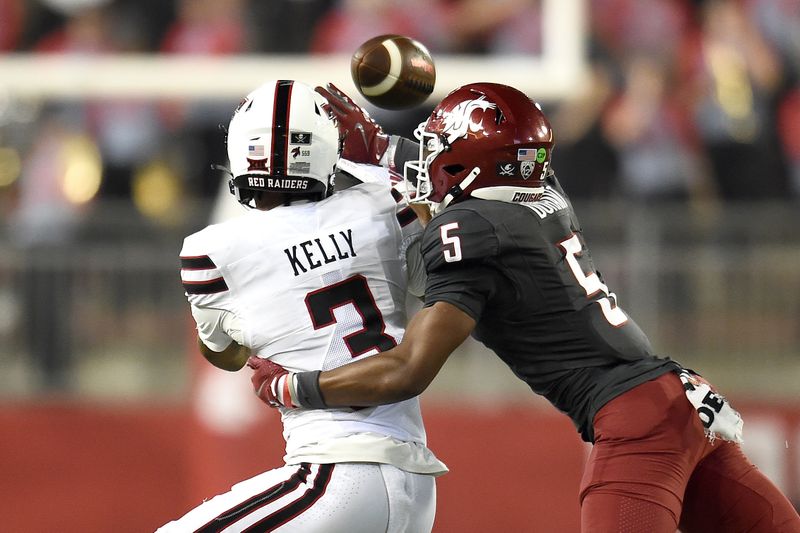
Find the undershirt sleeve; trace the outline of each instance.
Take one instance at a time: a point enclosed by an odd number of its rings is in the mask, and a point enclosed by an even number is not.
[[[244,346],[241,323],[240,319],[230,311],[191,305],[191,311],[197,325],[198,336],[208,348],[216,352],[222,352],[234,341]]]
[[[414,296],[419,297],[423,296],[425,292],[426,280],[426,274],[424,262],[420,249],[421,245],[421,239],[419,233],[410,239],[405,249],[405,260],[408,284],[408,292]]]
[[[400,136],[392,135],[390,138],[390,145],[383,157],[380,164],[386,166],[402,175],[404,172],[404,166],[407,161],[416,161],[419,157],[419,144],[412,140]],[[416,174],[412,172],[408,176],[412,184],[416,185]]]

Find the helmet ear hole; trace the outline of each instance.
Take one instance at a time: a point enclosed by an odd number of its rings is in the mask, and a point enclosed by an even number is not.
[[[464,171],[465,167],[459,164],[448,165],[443,167],[442,170],[448,174],[454,176]]]

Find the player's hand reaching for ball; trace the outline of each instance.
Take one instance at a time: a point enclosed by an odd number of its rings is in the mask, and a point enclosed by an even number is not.
[[[298,407],[292,400],[292,396],[290,390],[290,386],[293,375],[283,367],[267,359],[251,356],[247,362],[247,366],[254,371],[251,380],[256,394],[263,402],[272,407]]]
[[[378,164],[389,145],[389,135],[385,134],[381,126],[370,117],[369,113],[356,104],[353,100],[334,85],[329,83],[326,87],[318,87],[314,89],[328,101],[334,114],[338,121],[340,133],[343,137],[343,147],[341,157],[356,163]]]

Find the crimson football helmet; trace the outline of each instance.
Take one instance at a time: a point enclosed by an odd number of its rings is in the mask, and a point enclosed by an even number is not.
[[[240,203],[250,206],[255,191],[263,191],[310,195],[325,197],[331,192],[331,179],[341,148],[338,125],[325,98],[303,83],[289,80],[268,81],[250,93],[239,105],[233,115],[227,131],[227,148],[231,177],[228,187]]]
[[[436,107],[426,122],[421,123],[414,133],[420,144],[419,160],[405,163],[404,173],[409,201],[431,204],[435,213],[452,203],[471,197],[514,202],[526,202],[537,198],[544,189],[543,181],[549,169],[554,142],[551,126],[538,104],[518,90],[505,85],[492,83],[475,83],[460,87],[444,98]]]

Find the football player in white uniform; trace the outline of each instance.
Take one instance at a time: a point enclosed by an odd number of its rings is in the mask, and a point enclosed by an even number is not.
[[[181,276],[197,328],[200,351],[212,364],[232,372],[243,367],[276,363],[293,371],[328,370],[391,348],[401,342],[406,322],[406,292],[419,295],[424,291],[424,273],[418,250],[422,227],[415,214],[392,189],[388,169],[339,159],[341,147],[339,128],[326,99],[303,83],[281,80],[266,83],[247,96],[236,109],[228,128],[227,147],[231,170],[230,189],[241,203],[255,208],[238,218],[208,227],[186,238],[181,253]],[[430,532],[435,515],[435,478],[448,470],[428,448],[417,397],[394,404],[364,409],[281,409],[286,443],[285,465],[234,485],[231,490],[205,502],[159,531],[185,531],[398,532]],[[333,172],[345,172],[360,183],[331,195]]]

